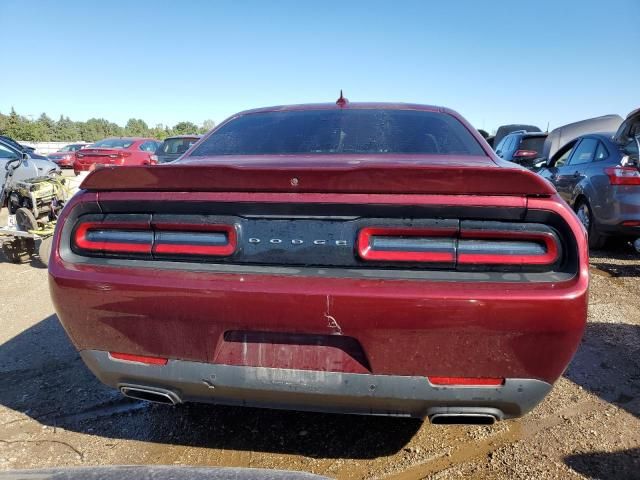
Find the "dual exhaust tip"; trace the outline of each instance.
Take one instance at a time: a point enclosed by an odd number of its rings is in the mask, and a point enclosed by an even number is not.
[[[491,425],[504,418],[503,414],[500,410],[491,408],[457,407],[433,407],[428,410],[427,416],[432,424],[439,425]],[[121,385],[120,392],[125,396],[132,399],[167,405],[176,405],[183,402],[174,391],[159,388],[130,385]]]

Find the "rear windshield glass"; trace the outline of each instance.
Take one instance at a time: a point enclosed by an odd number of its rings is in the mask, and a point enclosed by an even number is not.
[[[294,154],[384,154],[389,153],[412,154],[440,154],[485,155],[479,144],[468,130],[454,117],[444,113],[421,111],[373,109],[349,110],[317,110],[268,112],[243,115],[222,126],[210,136],[193,152],[191,156],[227,155]]]
[[[133,140],[123,139],[106,139],[97,142],[91,145],[92,148],[103,148],[124,149],[130,147],[134,142]]]
[[[535,151],[540,155],[542,155],[544,143],[545,141],[545,137],[525,137],[524,139],[523,137],[519,146],[519,149],[524,150],[531,150]]]
[[[174,138],[165,140],[160,146],[156,152],[156,154],[182,154],[186,152],[190,146],[191,146],[199,139],[195,138]]]

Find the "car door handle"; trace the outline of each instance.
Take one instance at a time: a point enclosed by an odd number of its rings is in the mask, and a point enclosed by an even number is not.
[[[580,176],[580,172],[579,171],[575,171],[573,175],[574,177],[578,177]]]

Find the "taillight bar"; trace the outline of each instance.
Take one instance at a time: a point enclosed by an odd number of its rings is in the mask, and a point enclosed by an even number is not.
[[[559,257],[559,249],[555,235],[550,232],[511,231],[502,231],[461,229],[457,252],[457,263],[462,264],[515,265],[549,265],[555,263]]]
[[[162,223],[154,224],[147,222],[113,222],[87,221],[79,224],[75,229],[73,236],[73,243],[76,248],[86,252],[108,254],[112,253],[117,254],[175,255],[228,256],[232,255],[237,249],[237,235],[235,226],[231,225],[209,224],[176,224]]]
[[[483,387],[489,387],[502,386],[506,382],[504,378],[471,377],[437,377],[431,376],[427,378],[431,384],[441,386],[466,386],[470,387],[474,386]]]
[[[357,250],[361,260],[369,261],[436,263],[449,263],[463,266],[484,265],[522,265],[543,266],[552,265],[560,259],[560,247],[558,238],[552,230],[542,225],[530,225],[530,230],[511,228],[506,229],[475,227],[475,222],[461,222],[461,228],[414,228],[368,227],[361,229],[358,235]]]
[[[153,248],[153,254],[184,255],[228,256],[234,253],[237,247],[237,234],[234,226],[214,224],[180,224],[154,223],[155,237]]]
[[[159,357],[145,356],[132,354],[117,352],[109,352],[109,357],[116,360],[153,365],[163,366],[168,363],[168,359]]]
[[[76,246],[83,250],[94,252],[100,252],[107,251],[121,253],[135,253],[150,254],[153,242],[153,232],[149,230],[149,223],[118,222],[84,222],[77,227],[74,234],[74,241]]]
[[[383,227],[367,227],[359,230],[357,243],[359,256],[364,260],[399,262],[420,262],[449,263],[455,261],[455,236],[457,232],[457,228],[405,228]]]

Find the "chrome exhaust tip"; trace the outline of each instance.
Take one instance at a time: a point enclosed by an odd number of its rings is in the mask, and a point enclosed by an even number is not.
[[[431,423],[437,425],[493,425],[498,420],[493,415],[481,414],[435,414],[429,418]]]
[[[636,251],[636,252],[640,253],[640,238],[638,238],[633,242],[633,246]]]
[[[181,403],[180,398],[172,391],[162,389],[147,387],[143,387],[132,385],[122,385],[120,388],[120,392],[125,396],[133,399],[168,405],[175,405]]]
[[[442,425],[492,425],[497,422],[504,419],[504,413],[499,409],[483,407],[433,407],[428,410],[427,415],[431,424]]]

